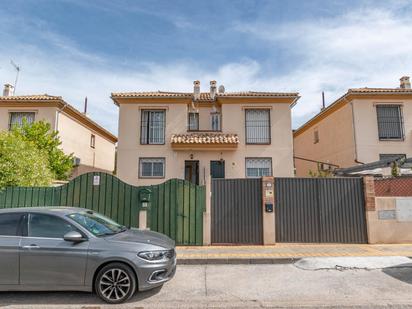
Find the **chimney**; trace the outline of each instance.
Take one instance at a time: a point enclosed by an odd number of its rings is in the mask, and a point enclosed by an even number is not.
[[[217,81],[213,80],[211,81],[210,82],[210,96],[212,100],[215,100],[216,95],[217,91],[216,82]]]
[[[322,106],[321,110],[322,112],[325,108],[325,98],[324,91],[322,91]]]
[[[84,110],[83,114],[86,115],[87,115],[88,100],[86,95],[84,102]]]
[[[14,94],[14,87],[10,84],[6,84],[4,85],[3,96],[13,96]]]
[[[199,100],[200,98],[200,81],[198,80],[196,80],[193,82],[194,86],[194,90],[193,94],[194,100]]]
[[[218,89],[218,93],[222,94],[225,93],[225,89],[224,85],[220,85]]]
[[[410,77],[408,76],[404,76],[400,78],[400,88],[405,89],[411,89]]]

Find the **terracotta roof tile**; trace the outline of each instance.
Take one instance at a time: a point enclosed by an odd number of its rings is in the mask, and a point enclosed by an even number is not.
[[[209,132],[207,133],[200,133],[180,134],[176,134],[172,135],[171,140],[172,144],[239,144],[239,138],[237,134],[233,134],[215,133]]]
[[[155,92],[120,92],[111,94],[112,98],[148,98],[167,97],[174,98],[172,97],[185,98],[192,98],[194,93],[184,92],[171,92],[157,91]],[[298,93],[294,92],[265,92],[247,91],[242,92],[233,92],[217,93],[215,97],[278,97],[285,97],[298,96]],[[200,95],[200,100],[211,100],[210,93],[208,92],[201,92]]]
[[[53,96],[46,94],[43,94],[39,95],[31,95],[11,96],[0,96],[0,101],[23,101],[42,100],[62,100],[62,97],[60,96]]]
[[[348,93],[412,93],[412,89],[398,88],[372,88],[365,87],[361,88],[353,88],[348,90]]]

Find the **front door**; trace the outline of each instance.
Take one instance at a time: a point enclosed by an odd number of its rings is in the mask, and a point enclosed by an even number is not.
[[[21,239],[19,226],[24,215],[24,213],[8,213],[0,214],[0,285],[13,285],[19,283],[19,247]]]
[[[217,161],[210,161],[210,165],[211,177],[212,179],[219,178],[225,178],[225,161],[223,160],[219,160]]]
[[[41,285],[52,286],[56,284],[70,286],[75,286],[84,285],[85,274],[89,242],[87,241],[77,243],[66,241],[62,238],[66,233],[78,229],[62,218],[55,216],[46,214],[30,213],[28,219],[28,223],[27,237],[22,237],[20,249],[20,284],[25,285]]]
[[[194,184],[198,185],[199,183],[199,161],[185,161],[185,180],[192,182]]]

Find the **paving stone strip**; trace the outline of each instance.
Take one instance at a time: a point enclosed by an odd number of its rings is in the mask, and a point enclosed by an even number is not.
[[[374,257],[391,256],[412,257],[412,244],[397,244],[379,245],[357,244],[281,244],[269,246],[212,246],[190,247],[177,247],[178,264],[278,264],[293,263],[301,258],[312,257]]]

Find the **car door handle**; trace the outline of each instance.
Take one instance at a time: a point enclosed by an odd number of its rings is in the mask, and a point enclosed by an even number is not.
[[[23,249],[39,249],[40,247],[40,246],[33,244],[29,245],[23,246]]]

